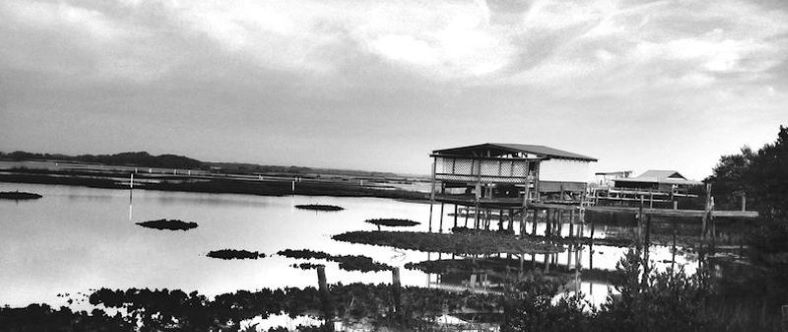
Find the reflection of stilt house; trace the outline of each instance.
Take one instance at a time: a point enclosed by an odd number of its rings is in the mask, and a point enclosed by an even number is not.
[[[509,210],[509,227],[511,231],[514,214],[525,210],[529,202],[556,199],[562,201],[574,201],[585,191],[588,178],[588,164],[596,159],[574,153],[539,145],[486,143],[478,145],[436,150],[430,155],[433,159],[432,200],[443,203],[455,204],[454,224],[457,224],[457,206],[463,206],[467,212],[473,210],[475,227],[479,227],[479,213],[486,213],[487,224],[491,210],[498,212],[500,223],[504,219],[505,211]]]

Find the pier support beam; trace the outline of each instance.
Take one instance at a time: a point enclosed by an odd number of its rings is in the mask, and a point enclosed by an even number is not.
[[[431,234],[432,230],[433,208],[433,207],[435,200],[435,194],[436,172],[436,161],[434,158],[432,165],[431,179],[430,202],[430,206],[429,221],[428,230]]]

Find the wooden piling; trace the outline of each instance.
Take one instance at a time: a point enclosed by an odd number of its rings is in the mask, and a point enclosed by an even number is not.
[[[594,245],[594,241],[595,225],[593,221],[593,219],[590,223],[590,227],[591,227],[590,231],[589,252],[589,269],[593,269],[593,261]]]
[[[435,200],[435,195],[436,173],[436,160],[433,160],[432,166],[431,179],[430,201],[429,220],[428,230],[431,234],[432,230],[433,208],[433,207]]]
[[[514,221],[514,211],[513,209],[509,209],[508,216],[509,214],[509,220],[508,229],[511,233],[512,232],[514,231],[513,227]]]
[[[676,249],[677,228],[676,220],[674,219],[673,218],[672,225],[672,253],[671,266],[671,270],[674,270],[675,265]]]
[[[523,275],[524,271],[524,253],[521,253],[519,256],[519,264],[520,262],[519,271],[519,278],[521,279]]]
[[[571,210],[569,220],[569,232],[568,237],[571,238],[574,236],[574,221],[575,215],[574,210]]]
[[[440,214],[439,221],[439,233],[442,233],[442,229],[444,214],[444,207],[445,203],[443,202],[441,202]]]
[[[530,194],[529,183],[528,179],[526,179],[523,192],[522,210],[520,235],[523,236],[525,232],[525,228],[527,217],[527,213],[529,206],[529,198]]]
[[[536,209],[534,209],[534,215],[532,221],[532,230],[531,234],[535,236],[537,235],[537,229],[538,215],[540,210]]]
[[[546,218],[545,222],[546,226],[544,235],[547,237],[551,235],[552,221],[552,209],[546,209]]]
[[[642,231],[644,219],[644,197],[645,196],[641,195],[640,204],[638,212],[637,223],[637,231],[638,243],[638,247],[641,247],[643,242],[643,236]]]
[[[707,225],[711,207],[710,205],[711,197],[711,184],[706,184],[706,198],[704,212],[702,219],[702,223],[701,240],[705,240],[706,235],[707,231]]]
[[[485,230],[490,230],[491,212],[491,211],[489,208],[485,210],[485,222],[484,226]]]
[[[544,271],[543,269],[544,274],[545,274],[549,273],[550,263],[549,255],[547,254],[545,254],[544,257]]]
[[[401,310],[401,291],[400,272],[400,268],[395,266],[392,270],[392,292],[395,308],[395,312],[398,318],[401,318],[402,311]]]
[[[333,308],[331,303],[330,294],[327,284],[325,271],[325,267],[321,265],[317,267],[319,290],[325,322],[324,325],[324,331],[333,331]]]
[[[653,189],[649,189],[649,208],[652,209],[653,209]]]
[[[454,204],[454,208],[453,227],[455,228],[457,227],[458,213],[458,205],[456,204]]]
[[[557,215],[556,219],[557,227],[557,235],[558,237],[562,237],[563,224],[563,220],[564,214],[565,214],[563,210],[557,210]]]
[[[651,221],[652,215],[647,215],[645,223],[645,228],[644,251],[644,263],[643,285],[647,284],[649,272],[650,272],[649,267],[649,253],[650,239]]]

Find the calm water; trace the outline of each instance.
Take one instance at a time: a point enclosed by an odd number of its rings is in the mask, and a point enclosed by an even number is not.
[[[375,198],[349,198],[298,196],[280,197],[147,191],[135,190],[131,206],[128,190],[113,190],[63,186],[0,183],[0,191],[15,190],[34,192],[44,195],[42,199],[24,202],[0,201],[0,305],[22,306],[39,301],[61,306],[66,299],[57,297],[57,293],[88,293],[95,288],[178,288],[187,291],[196,290],[209,296],[241,289],[252,290],[266,287],[317,286],[316,271],[291,268],[291,264],[303,261],[273,255],[278,251],[289,248],[319,250],[338,255],[365,255],[394,266],[426,260],[427,253],[333,241],[330,236],[348,231],[377,229],[363,221],[370,218],[405,218],[421,221],[420,225],[407,230],[426,231],[430,205]],[[341,282],[390,283],[390,272],[364,273],[339,270],[336,263],[326,263],[326,270],[329,283]],[[140,227],[134,223],[159,218],[174,218],[198,223],[199,227],[189,231],[161,231]],[[206,252],[226,248],[260,251],[271,257],[255,260],[222,260],[205,257]],[[594,267],[612,269],[624,250],[599,246],[594,257]],[[402,269],[402,284],[428,287],[430,278],[425,273]],[[345,207],[344,211],[329,213],[294,209],[295,204],[331,204]],[[603,300],[607,291],[607,285],[583,283],[584,292],[593,294],[595,302]],[[658,257],[668,255],[663,247],[653,250]],[[586,263],[589,255],[584,251],[581,261]],[[567,262],[564,254],[559,256],[559,262]],[[439,209],[434,210],[434,219],[439,217]]]

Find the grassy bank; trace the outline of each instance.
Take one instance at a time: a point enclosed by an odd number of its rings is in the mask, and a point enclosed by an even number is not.
[[[332,239],[345,242],[387,246],[403,249],[416,250],[427,252],[436,252],[460,254],[487,254],[508,253],[515,254],[530,253],[539,254],[558,253],[563,251],[562,247],[549,242],[519,239],[508,235],[458,233],[460,234],[444,233],[370,231],[355,231],[334,235]]]
[[[247,177],[225,175],[205,176],[168,175],[137,173],[135,177],[134,189],[168,191],[241,194],[270,196],[301,195],[348,197],[377,197],[419,201],[428,199],[427,193],[365,186],[345,181],[305,181],[297,182],[294,189],[291,179],[268,178],[262,181]],[[82,170],[62,171],[35,169],[13,169],[0,172],[0,182],[65,185],[112,189],[128,189],[129,172],[105,171],[88,171]]]

